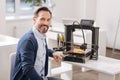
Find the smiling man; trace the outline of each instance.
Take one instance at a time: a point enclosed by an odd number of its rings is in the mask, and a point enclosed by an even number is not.
[[[52,14],[48,8],[46,7],[42,7],[38,9],[37,9],[35,13],[34,12],[33,22],[34,20],[34,25],[31,30],[29,30],[26,34],[25,32],[25,36],[24,34],[19,41],[17,48],[16,55],[16,59],[14,68],[11,78],[11,80],[59,80],[61,79],[57,79],[52,77],[46,77],[48,72],[48,57],[50,56],[54,58],[57,62],[60,62],[64,56],[62,53],[53,53],[53,51],[49,49],[48,48],[47,46],[45,33],[47,32],[50,26],[51,22]]]

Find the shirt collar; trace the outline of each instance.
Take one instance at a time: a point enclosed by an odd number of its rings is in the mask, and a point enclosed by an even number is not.
[[[46,35],[44,35],[35,28],[35,27],[34,25],[32,29],[33,31],[36,36],[37,37],[41,39],[45,39],[46,37]]]

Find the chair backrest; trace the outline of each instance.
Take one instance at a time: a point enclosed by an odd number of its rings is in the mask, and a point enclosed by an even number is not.
[[[12,72],[14,67],[16,55],[15,51],[13,54],[12,52],[9,56],[10,62],[10,78],[11,80]]]

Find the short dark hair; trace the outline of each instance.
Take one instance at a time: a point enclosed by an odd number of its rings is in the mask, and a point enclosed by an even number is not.
[[[46,7],[41,7],[37,9],[34,13],[34,17],[37,17],[39,12],[42,11],[48,11],[50,14],[52,18],[52,14],[50,10]]]

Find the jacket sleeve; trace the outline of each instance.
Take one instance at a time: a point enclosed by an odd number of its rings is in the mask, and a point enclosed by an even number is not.
[[[53,53],[54,51],[50,49],[47,49],[47,51],[50,57],[53,57]]]
[[[20,52],[21,57],[22,67],[23,74],[28,76],[30,79],[31,80],[42,80],[44,79],[40,76],[38,74],[35,70],[34,65],[35,60],[34,62],[35,58],[34,60],[35,57],[35,54],[34,49],[35,51],[34,47],[35,49],[34,45],[35,46],[32,42],[31,40],[27,40],[25,41],[24,41],[19,50]]]

